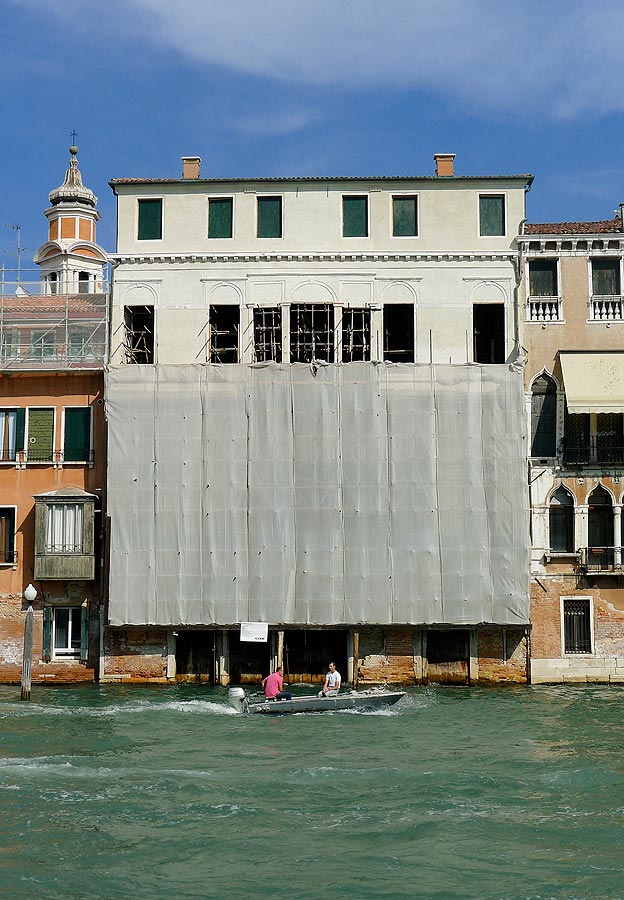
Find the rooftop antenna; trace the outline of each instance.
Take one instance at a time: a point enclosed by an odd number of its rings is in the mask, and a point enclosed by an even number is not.
[[[19,285],[21,278],[21,255],[24,248],[21,247],[21,226],[18,224],[6,224],[5,227],[9,228],[16,232],[17,244],[17,282]]]

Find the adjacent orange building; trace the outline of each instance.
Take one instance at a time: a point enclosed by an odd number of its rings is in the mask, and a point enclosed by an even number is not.
[[[26,602],[23,595],[28,583],[36,588],[32,681],[49,682],[93,680],[98,663],[102,606],[102,507],[105,487],[103,377],[108,335],[107,255],[96,243],[97,197],[83,185],[77,161],[77,148],[71,147],[69,167],[63,184],[50,194],[48,239],[34,257],[40,268],[32,281],[3,281],[0,297],[0,682],[20,681]]]

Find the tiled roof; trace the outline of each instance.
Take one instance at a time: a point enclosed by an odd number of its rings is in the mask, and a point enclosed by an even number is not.
[[[529,235],[562,235],[593,234],[622,233],[622,223],[621,218],[617,217],[611,220],[606,220],[590,222],[569,222],[547,223],[536,224],[532,223],[525,223],[524,230],[524,234]]]
[[[76,295],[8,295],[0,296],[0,307],[6,312],[28,312],[36,314],[48,313],[83,312],[92,312],[102,315],[106,308],[107,297],[103,294],[88,295],[84,294]]]
[[[292,183],[327,183],[356,182],[360,183],[373,182],[412,182],[485,181],[515,180],[531,184],[534,176],[530,174],[510,175],[464,176],[366,176],[311,176],[246,178],[248,177],[187,179],[177,178],[115,178],[108,183],[113,188],[117,185],[162,184],[183,184],[187,185],[198,184],[240,184],[273,183],[285,184]]]

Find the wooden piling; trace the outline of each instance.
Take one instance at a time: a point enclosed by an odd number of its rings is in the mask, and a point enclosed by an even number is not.
[[[34,611],[32,606],[29,606],[26,615],[24,633],[23,657],[21,683],[21,700],[29,700],[31,692],[31,677],[32,657],[34,622]]]

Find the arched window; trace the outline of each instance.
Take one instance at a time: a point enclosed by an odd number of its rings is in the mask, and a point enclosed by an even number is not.
[[[600,568],[609,568],[613,563],[614,526],[613,510],[611,496],[600,484],[590,493],[588,511],[588,564]]]
[[[574,501],[568,490],[560,486],[552,496],[549,507],[549,536],[550,550],[569,553],[574,552]]]
[[[553,378],[544,373],[533,382],[531,404],[531,457],[552,457],[556,455],[556,384]]]

